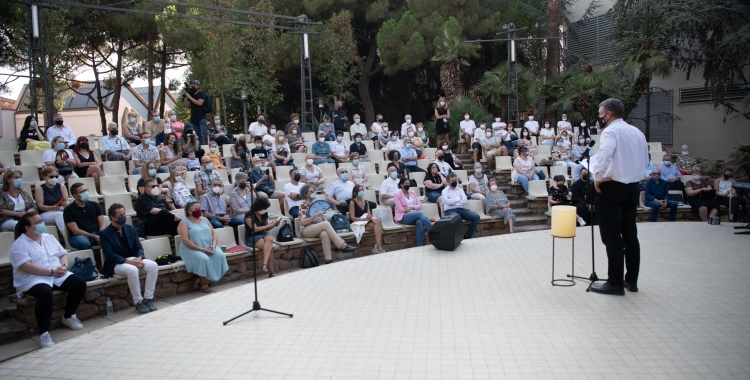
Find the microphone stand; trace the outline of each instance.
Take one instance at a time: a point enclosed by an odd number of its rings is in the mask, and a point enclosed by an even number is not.
[[[254,271],[254,291],[255,297],[252,309],[251,309],[228,320],[223,322],[224,326],[233,321],[241,317],[254,311],[264,311],[293,317],[293,314],[286,313],[263,308],[261,306],[258,299],[257,278],[257,265],[256,250],[254,246],[252,247],[248,247],[252,252]],[[255,190],[251,171],[248,174],[248,179],[250,186],[248,190],[250,193],[251,206],[254,202],[254,194]],[[252,241],[255,242],[255,233],[254,228],[251,229],[251,233]],[[253,221],[253,227],[256,224]]]
[[[589,292],[594,283],[600,281],[607,281],[607,279],[599,279],[595,270],[595,251],[594,228],[594,217],[595,215],[593,201],[595,192],[594,183],[590,169],[590,148],[594,146],[595,142],[592,140],[589,144],[589,148],[581,155],[581,159],[587,158],[587,170],[589,173],[589,178],[587,186],[587,212],[589,217],[589,221],[591,229],[591,241],[592,263],[592,271],[589,277],[575,276],[568,273],[567,277],[591,281],[589,285],[586,289],[586,292]]]

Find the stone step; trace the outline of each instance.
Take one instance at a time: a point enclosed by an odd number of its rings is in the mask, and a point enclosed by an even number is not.
[[[7,298],[0,299],[0,321],[3,321],[11,316],[12,313],[16,310],[17,306],[16,304],[12,302],[6,297]]]
[[[517,216],[516,220],[516,224],[520,226],[521,225],[525,226],[532,225],[543,225],[547,226],[548,223],[546,215],[533,214],[529,215]]]
[[[12,318],[7,318],[7,319],[0,321],[0,342],[7,343],[13,342],[24,338],[30,336],[30,332],[23,323]]]
[[[533,216],[535,215],[533,211],[533,210],[524,207],[520,207],[516,208],[511,206],[512,209],[517,218],[524,216]]]
[[[542,230],[550,229],[550,226],[545,224],[546,225],[520,225],[516,224],[514,227],[514,232],[517,233]]]

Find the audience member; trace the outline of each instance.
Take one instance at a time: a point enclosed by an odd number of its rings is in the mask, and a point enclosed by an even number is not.
[[[363,136],[366,136],[368,132],[367,130],[367,126],[363,123],[359,122],[361,121],[360,115],[356,114],[353,116],[354,122],[350,127],[350,136],[354,136],[357,134],[359,134]]]
[[[414,225],[416,228],[416,247],[424,246],[424,233],[431,228],[432,223],[428,217],[421,211],[422,205],[414,191],[410,190],[410,182],[406,179],[401,179],[398,183],[399,190],[394,194],[395,212],[394,220],[400,224],[409,225]]]
[[[391,207],[395,207],[394,194],[398,191],[399,187],[399,178],[396,166],[389,166],[387,169],[387,178],[383,181],[381,185],[380,192],[381,204]]]
[[[306,161],[304,166],[300,168],[299,173],[301,176],[301,181],[306,184],[313,186],[318,193],[324,191],[324,184],[326,180],[322,173],[322,170],[315,164],[314,166],[314,153],[312,153],[307,155]]]
[[[161,119],[160,115],[158,110],[152,110],[151,112],[152,118],[146,123],[144,128],[144,132],[149,134],[154,137],[154,146],[158,146],[164,141],[165,135],[164,133],[165,121]]]
[[[179,255],[185,264],[186,272],[195,274],[197,278],[193,284],[194,289],[207,293],[213,293],[209,286],[209,281],[215,282],[220,280],[229,268],[224,252],[218,246],[218,239],[213,228],[206,218],[201,216],[202,212],[198,203],[189,203],[186,207],[186,218],[179,222],[177,229],[181,240]]]
[[[397,130],[391,132],[391,140],[387,143],[383,149],[386,153],[386,155],[391,151],[396,151],[400,150],[404,148],[404,144],[400,138],[400,134]]]
[[[265,122],[265,113],[259,113],[255,122],[254,122],[249,125],[247,133],[253,138],[256,136],[262,137],[268,133],[268,128]]]
[[[326,265],[332,261],[331,246],[332,244],[340,250],[347,252],[352,252],[356,250],[356,247],[348,245],[337,233],[326,219],[322,211],[312,215],[308,216],[308,209],[316,197],[313,186],[308,185],[304,185],[300,191],[301,196],[305,199],[299,208],[300,233],[302,237],[311,238],[320,238],[324,254]]]
[[[58,112],[53,115],[53,125],[46,128],[45,133],[48,141],[54,142],[55,137],[61,136],[66,146],[64,147],[67,149],[73,149],[76,138],[71,127],[64,125],[64,122],[62,114]]]
[[[220,146],[234,143],[234,136],[228,132],[227,127],[221,123],[220,116],[215,114],[213,117],[213,122],[208,129],[209,133],[209,146],[211,142],[215,142]]]
[[[176,110],[172,109],[167,112],[167,119],[168,127],[171,128],[171,133],[175,134],[178,138],[184,133],[185,124],[177,119]],[[167,130],[167,126],[165,126],[165,130]],[[169,131],[165,134],[169,135]]]
[[[180,221],[180,217],[171,213],[168,205],[160,194],[155,180],[151,179],[144,180],[144,193],[137,197],[134,207],[138,218],[145,226],[145,231],[147,231],[149,236],[170,235],[177,235],[177,227]]]
[[[203,169],[197,172],[194,177],[195,187],[195,193],[198,198],[206,193],[210,190],[209,187],[211,183],[214,179],[221,179],[219,174],[214,168],[209,157],[203,156],[200,161]]]
[[[307,153],[307,148],[305,144],[304,138],[301,133],[299,126],[295,125],[289,128],[289,132],[286,136],[286,140],[289,144],[291,153]]]
[[[529,120],[524,123],[524,128],[526,128],[529,132],[531,136],[539,136],[540,134],[540,129],[538,121],[536,121],[535,122],[533,113],[529,113],[528,115],[528,119]]]
[[[369,189],[372,185],[372,183],[368,181],[368,177],[364,165],[360,165],[360,157],[358,153],[355,152],[351,154],[352,164],[346,167],[346,169],[349,178],[354,184],[361,185]]]
[[[73,169],[75,166],[75,160],[72,151],[68,149],[65,149],[65,144],[62,135],[51,139],[51,148],[44,152],[42,158],[46,166],[52,166],[57,168],[59,173],[67,180],[71,178],[78,178]]]
[[[276,171],[276,166],[274,162],[268,158],[268,150],[263,146],[262,136],[255,136],[253,143],[253,147],[250,151],[250,157],[257,157],[260,161],[263,167],[271,167],[274,172]],[[237,146],[233,146],[234,151],[232,154],[232,168],[246,168],[247,163],[245,159],[242,159],[243,156],[236,152],[241,152],[240,148],[247,153],[247,149],[242,138],[245,136],[240,136],[239,140],[240,142],[241,148]],[[234,159],[236,153],[239,160]]]
[[[221,152],[220,154],[218,144],[214,141],[209,141],[209,151],[205,155],[209,157],[212,163],[214,168],[218,170],[227,169],[223,162]]]
[[[565,148],[562,137],[558,136],[555,141],[557,142],[551,152],[553,161],[555,166],[562,166],[575,167],[576,165],[571,159],[570,151],[566,148]]]
[[[252,158],[251,162],[252,164],[252,170],[249,172],[252,178],[254,189],[260,197],[279,199],[280,204],[283,206],[285,196],[283,192],[278,191],[275,188],[275,181],[269,169],[262,170],[262,165],[259,158]]]
[[[332,157],[331,149],[330,145],[326,141],[326,139],[322,133],[319,133],[318,141],[312,144],[311,150],[311,154],[308,154],[307,158],[308,160],[312,157],[314,165],[318,165],[324,163],[335,163],[335,161]]]
[[[404,148],[398,151],[400,157],[400,161],[405,165],[409,173],[414,172],[420,172],[424,173],[426,171],[417,165],[417,162],[419,158],[419,154],[414,148],[411,138],[407,138],[405,141],[405,145]]]
[[[460,123],[459,127],[459,131],[460,139],[464,141],[468,147],[472,147],[472,144],[474,140],[474,132],[477,127],[473,119],[472,121],[469,112],[464,112],[463,119]]]
[[[161,164],[166,167],[171,171],[175,169],[183,171],[186,166],[185,158],[183,158],[180,146],[177,142],[178,137],[173,132],[166,134],[165,141],[167,143],[159,148]]]
[[[424,179],[425,191],[425,195],[427,200],[432,203],[442,203],[440,198],[447,182],[446,178],[441,173],[437,164],[433,162],[428,165],[427,172]]]
[[[186,169],[189,171],[199,171],[201,167],[200,161],[196,157],[196,153],[195,151],[191,151],[189,152],[188,152],[185,159],[184,158],[186,165]]]
[[[142,167],[141,176],[137,182],[136,187],[139,195],[144,193],[144,181],[149,178],[153,179],[157,182],[157,186],[159,190],[159,194],[163,193],[162,179],[156,175],[157,171],[155,163],[151,162],[145,162]]]
[[[94,179],[95,185],[97,192],[101,193],[100,181],[99,178],[105,175],[101,169],[101,162],[95,153],[89,149],[89,141],[87,137],[81,135],[76,142],[76,145],[74,149],[74,159],[76,164],[74,170],[79,178],[84,178],[88,177]]]
[[[131,158],[131,147],[126,138],[118,135],[118,130],[117,123],[111,121],[108,125],[109,134],[99,139],[102,153],[107,160],[108,161],[129,161]]]
[[[572,159],[575,161],[580,161],[582,158],[583,153],[589,148],[584,137],[580,136],[578,139],[577,144],[573,146],[572,151]]]
[[[270,234],[269,231],[279,225],[280,219],[275,219],[269,222],[269,216],[267,211],[270,206],[269,201],[265,198],[259,198],[251,205],[251,210],[247,211],[244,217],[245,231],[245,246],[255,248],[263,252],[263,261],[261,269],[264,272],[270,272],[268,277],[274,277],[274,254],[273,256],[274,244],[273,238]],[[296,127],[292,126],[290,129]]]
[[[569,151],[571,150],[571,146],[572,144],[570,138],[570,133],[569,135],[567,131],[562,131],[559,137],[563,138],[562,139],[564,149],[565,148]]]
[[[499,113],[495,115],[494,121],[491,126],[491,127],[493,131],[496,136],[502,136],[504,131],[506,130],[507,124],[504,122],[502,122],[502,118],[500,114]]]
[[[573,131],[571,123],[568,121],[568,117],[567,113],[562,113],[560,122],[558,120],[556,125],[558,132],[567,131],[569,135],[573,135]]]
[[[199,140],[199,136],[195,133],[192,126],[189,125],[185,127],[183,135],[179,138],[177,142],[180,146],[183,157],[188,157],[189,152],[194,152],[195,157],[200,160],[206,152],[201,148],[201,144]]]
[[[83,183],[76,183],[70,186],[70,192],[75,201],[63,209],[63,218],[66,225],[70,232],[68,242],[71,247],[81,250],[89,250],[92,246],[100,244],[99,232],[105,227],[104,218],[104,214],[98,202],[89,200],[89,191]]]
[[[568,187],[565,184],[566,181],[565,176],[558,174],[552,178],[553,180],[548,190],[548,200],[551,206],[564,205],[571,205],[572,195],[569,191]]]
[[[719,204],[716,199],[716,192],[707,180],[703,179],[699,167],[695,165],[692,169],[692,179],[685,184],[685,190],[687,194],[687,200],[690,205],[693,212],[697,213],[702,221],[706,222],[709,216],[714,217],[718,215],[720,208]]]
[[[358,133],[354,135],[355,142],[351,144],[349,148],[350,156],[354,160],[353,155],[355,154],[359,155],[357,159],[361,162],[370,162],[369,154],[366,146],[362,143],[363,139],[363,134]]]
[[[577,219],[580,226],[584,226],[588,224],[594,223],[593,206],[598,195],[598,194],[593,188],[593,183],[590,182],[591,178],[587,168],[582,168],[580,172],[580,178],[573,183],[571,187],[572,199],[571,197],[572,204],[577,210]]]
[[[45,183],[36,185],[35,192],[35,200],[41,216],[46,225],[56,225],[58,231],[65,234],[65,224],[62,210],[68,205],[68,193],[66,189],[59,180],[60,177],[56,168],[52,167],[45,167],[42,171],[42,179]]]
[[[372,139],[373,141],[377,142],[378,141],[378,137],[382,132],[382,128],[385,123],[384,124],[383,114],[379,114],[375,116],[375,120],[371,126],[370,128],[370,132],[368,136],[368,138]],[[376,147],[377,147],[377,143],[376,142]]]
[[[167,186],[170,191],[171,196],[171,200],[175,208],[181,209],[185,207],[187,203],[196,201],[187,185],[185,184],[184,179],[186,174],[186,170],[172,170],[170,173],[170,179],[167,183]]]
[[[716,179],[714,186],[717,191],[717,201],[719,204],[729,208],[729,222],[737,222],[737,217],[740,210],[747,212],[747,207],[743,198],[737,194],[737,191],[733,187],[735,183],[735,179],[733,178],[733,169],[731,168],[724,169],[722,177]]]
[[[429,147],[429,141],[430,143],[429,137],[426,132],[422,123],[420,121],[417,125],[417,131],[413,140],[416,147],[421,150],[425,148]]]
[[[142,169],[143,162],[155,162],[156,164],[158,173],[168,173],[169,169],[165,166],[161,166],[160,155],[159,149],[154,145],[154,141],[150,139],[150,135],[146,132],[141,133],[141,144],[134,148],[132,154],[132,162],[135,166],[132,170],[132,174],[140,174]]]
[[[527,147],[528,152],[532,155],[536,155],[538,152],[536,141],[536,139],[531,137],[530,133],[526,127],[522,127],[517,145],[518,149],[522,146]],[[518,151],[517,149],[513,157],[518,157]]]
[[[335,141],[335,129],[333,123],[331,123],[330,116],[326,114],[324,117],[324,122],[319,125],[318,132],[318,136],[323,137],[325,141]]]
[[[373,253],[384,253],[385,251],[382,246],[382,242],[383,228],[381,220],[373,215],[373,209],[378,206],[373,202],[370,202],[364,199],[364,187],[360,185],[355,185],[352,189],[351,195],[351,200],[349,203],[348,214],[350,222],[364,221],[368,223],[365,226],[365,230],[374,232],[375,238],[375,244],[372,250]]]
[[[221,179],[212,179],[210,184],[211,188],[210,192],[203,195],[200,200],[201,208],[204,217],[208,219],[214,229],[221,228],[227,225],[232,227],[236,227],[243,224],[243,220],[242,217],[230,217],[227,213],[227,204],[223,195],[224,187]]]
[[[447,140],[443,140],[440,145],[443,156],[444,161],[449,164],[452,170],[464,170],[463,165],[460,159],[457,158],[453,152],[449,149],[449,145]],[[448,175],[442,170],[441,168],[441,174]],[[437,152],[436,157],[437,159]]]
[[[248,174],[240,172],[235,175],[234,184],[236,185],[229,196],[229,204],[230,216],[233,218],[244,218],[245,214],[250,211],[253,199],[258,200],[257,194],[251,194],[251,191],[248,185]]]
[[[688,145],[682,145],[681,150],[681,155],[677,156],[677,160],[676,165],[680,171],[682,175],[689,175],[693,167],[697,165],[697,161],[695,157],[691,154],[690,154]]]
[[[551,147],[555,145],[556,134],[554,129],[550,127],[552,126],[548,120],[544,122],[544,128],[539,131],[539,145],[547,145]]]
[[[23,126],[19,134],[18,143],[18,148],[19,152],[23,150],[41,150],[43,151],[50,148],[51,144],[46,139],[42,130],[38,125],[36,117],[32,115],[28,115],[25,119]]]
[[[651,175],[651,180],[644,185],[644,205],[651,208],[651,221],[656,223],[660,208],[670,208],[669,221],[675,221],[677,211],[678,203],[669,199],[669,189],[666,183],[661,180],[661,174],[659,168],[654,168]]]
[[[449,121],[450,117],[450,111],[445,97],[440,97],[437,105],[434,111],[435,123],[435,129],[436,137],[437,141],[449,140],[450,125]]]
[[[464,207],[468,201],[466,195],[463,190],[457,188],[458,182],[458,176],[454,173],[450,173],[447,177],[447,179],[449,186],[444,189],[441,197],[444,213],[444,215],[459,214],[462,219],[470,222],[469,227],[464,236],[464,239],[469,239],[472,237],[481,217],[476,213],[465,208]]]
[[[469,178],[469,196],[471,199],[484,200],[486,196],[488,189],[488,180],[486,175],[482,173],[482,164],[479,162],[474,162],[474,173]]]
[[[140,124],[138,121],[138,116],[136,112],[130,109],[127,116],[127,121],[123,125],[122,131],[122,135],[126,138],[131,148],[133,148],[141,143],[140,140]]]
[[[510,202],[502,190],[499,190],[495,179],[491,179],[489,182],[489,190],[486,195],[485,202],[485,213],[494,218],[502,218],[505,225],[508,225],[510,233],[514,233],[514,222],[516,221],[516,217],[510,205]]]
[[[293,218],[297,218],[299,213],[299,207],[305,199],[300,195],[301,188],[306,184],[300,183],[301,175],[297,169],[294,168],[290,170],[290,182],[284,185],[284,192],[288,214]]]
[[[495,135],[498,139],[500,144],[504,147],[508,155],[513,156],[515,152],[515,147],[517,147],[518,136],[512,128],[512,124],[502,128],[499,135]],[[488,159],[487,163],[493,161]],[[494,131],[489,130],[491,134]]]
[[[671,155],[663,155],[663,164],[659,169],[661,173],[661,179],[665,181],[667,185],[670,190],[679,190],[683,192],[683,196],[686,197],[685,188],[685,184],[682,182],[680,170],[675,166],[673,164]]]
[[[336,133],[340,131],[345,131],[345,124],[349,121],[347,115],[347,111],[343,108],[343,104],[341,100],[335,102],[335,108],[328,110],[327,115],[329,115],[334,125]]]
[[[349,148],[347,144],[343,140],[343,131],[337,131],[336,140],[331,145],[331,150],[332,158],[338,169],[340,163],[345,163],[349,162]]]
[[[345,168],[339,167],[336,172],[339,180],[332,182],[328,189],[326,196],[326,200],[334,206],[337,210],[343,214],[346,214],[349,210],[349,202],[351,201],[352,191],[355,185],[352,181],[348,180],[348,174]]]
[[[381,133],[377,134],[373,139],[376,143],[376,149],[379,149],[385,152],[387,144],[391,141],[390,134],[388,128],[388,124],[384,122],[381,129]]]
[[[443,151],[439,150],[435,153],[435,159],[432,163],[436,165],[440,173],[444,176],[446,176],[452,172],[453,172],[453,168],[445,160],[446,157],[450,157],[450,154],[446,155]]]
[[[527,147],[523,146],[518,149],[520,156],[514,160],[514,170],[511,174],[511,177],[514,182],[519,182],[523,187],[524,191],[528,193],[529,189],[529,181],[534,180],[544,179],[546,178],[541,171],[536,171],[536,167],[534,162],[528,152]]]
[[[291,151],[289,145],[286,141],[284,132],[278,131],[276,134],[271,154],[273,156],[275,164],[278,166],[294,166],[293,159],[291,155]]]

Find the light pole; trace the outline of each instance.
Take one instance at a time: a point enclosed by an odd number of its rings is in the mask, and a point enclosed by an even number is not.
[[[245,89],[241,89],[241,98],[243,105],[244,123],[243,134],[247,133],[248,129],[247,108],[247,95]]]

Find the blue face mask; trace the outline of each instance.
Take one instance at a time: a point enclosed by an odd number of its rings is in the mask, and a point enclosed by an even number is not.
[[[21,187],[22,183],[22,179],[18,178],[17,178],[13,180],[13,187],[17,189]]]
[[[395,172],[391,172],[390,176],[392,177],[390,178],[396,179],[398,177],[398,173],[394,171]]]
[[[279,141],[282,142],[286,139],[285,138],[284,136],[279,136]]]
[[[560,147],[562,147],[564,145],[563,142],[557,142],[557,146]]]
[[[482,172],[482,168],[476,168],[475,171],[476,174],[481,174]]]
[[[683,151],[681,152],[683,156],[685,156],[689,154],[689,151]]]
[[[149,169],[148,172],[149,176],[155,176],[156,172],[156,169]]]
[[[130,117],[130,123],[136,123],[137,120],[136,117]]]
[[[261,165],[262,164],[258,163],[254,165],[255,168],[259,170],[261,169]]]
[[[360,162],[360,161],[356,159],[352,161],[352,162],[354,166],[358,166]]]
[[[153,120],[156,122],[158,122],[162,119],[158,116],[154,116],[156,117],[153,117]]]
[[[361,143],[362,142],[362,138],[357,138],[354,140],[358,143]]]
[[[213,170],[213,166],[212,163],[209,163],[205,165],[205,169],[211,171],[209,170]]]
[[[363,198],[365,194],[365,192],[363,191],[359,191],[357,194],[357,195],[359,198]]]
[[[393,135],[392,138],[393,141],[395,141],[399,138],[398,137],[397,135]]]
[[[340,179],[343,181],[347,181],[348,177],[348,174],[347,173],[343,173],[340,175]]]
[[[89,192],[87,191],[85,192],[80,194],[80,200],[83,202],[87,202],[89,200],[90,196]]]
[[[412,144],[408,143],[407,145],[406,143],[406,149],[410,149],[412,148]]]
[[[262,144],[260,143],[256,143],[258,144],[255,144],[257,149],[258,149],[262,148]]]
[[[316,194],[315,193],[311,193],[309,196],[310,199],[313,200],[316,198]]]
[[[672,162],[670,161],[664,161],[664,163],[663,161],[664,165],[669,167],[670,165],[671,167]]]
[[[65,146],[65,144],[63,143],[57,143],[56,148],[59,150],[63,150]]]
[[[343,137],[339,136],[338,138],[337,136],[337,141],[340,142],[344,141],[343,140]]]
[[[150,139],[146,139],[143,143],[143,144],[148,145],[152,145],[152,140]]]
[[[35,225],[35,232],[40,235],[46,232],[46,226],[44,223],[40,223]]]

